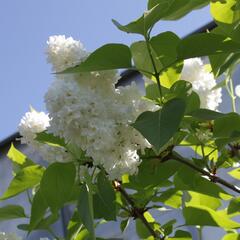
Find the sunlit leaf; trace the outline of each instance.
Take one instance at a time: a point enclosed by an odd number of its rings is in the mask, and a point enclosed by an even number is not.
[[[1,198],[1,200],[2,200],[13,197],[14,196],[30,188],[32,188],[38,184],[39,184],[44,172],[44,168],[38,165],[32,165],[34,166],[29,166],[24,168],[16,174],[16,175],[11,182],[8,188]]]

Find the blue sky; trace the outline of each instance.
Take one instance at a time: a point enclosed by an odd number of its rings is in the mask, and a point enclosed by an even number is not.
[[[1,55],[0,60],[1,77],[0,94],[0,108],[1,112],[0,141],[17,130],[18,123],[24,113],[29,109],[30,104],[37,110],[44,110],[44,106],[43,97],[47,89],[53,78],[50,67],[46,62],[44,51],[48,37],[52,35],[64,34],[80,40],[88,51],[92,51],[97,48],[106,43],[115,42],[129,44],[132,42],[141,39],[136,35],[130,35],[117,30],[110,20],[113,18],[123,24],[127,23],[141,15],[147,4],[147,0],[97,0],[93,1],[89,0],[2,0],[0,4],[0,20],[1,38],[0,51]],[[188,15],[188,16],[177,22],[161,22],[156,25],[153,33],[157,33],[170,30],[182,36],[187,34],[207,23],[211,20],[208,7]]]

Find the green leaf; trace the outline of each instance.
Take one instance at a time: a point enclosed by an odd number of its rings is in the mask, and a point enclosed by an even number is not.
[[[168,67],[175,63],[177,59],[177,47],[180,41],[180,38],[175,34],[171,32],[164,32],[150,39],[150,43],[155,59],[159,66],[158,69],[159,73],[162,69],[166,69],[161,74],[160,79],[161,85],[165,87],[170,88],[180,77],[183,65],[183,62],[180,62],[171,67]]]
[[[26,155],[25,155],[17,149],[15,147],[12,142],[11,145],[11,146],[7,154],[7,156],[15,165],[16,163],[18,167],[23,168],[31,165],[35,165],[34,164],[30,159],[28,159]]]
[[[175,208],[177,208],[181,207],[182,201],[182,192],[177,190],[173,188],[170,188],[162,193],[161,195],[158,199],[158,201],[163,203],[168,206]]]
[[[57,212],[66,202],[68,202],[72,192],[75,180],[75,173],[76,175],[75,165],[72,163],[52,163],[46,170],[42,178],[40,185],[40,190],[47,204],[50,208],[53,213]]]
[[[202,206],[206,206],[214,210],[218,209],[221,205],[221,200],[218,198],[210,196],[209,195],[195,192],[189,191],[188,194],[190,195],[190,199],[184,204],[188,207],[189,206],[196,206],[200,205]]]
[[[106,177],[104,173],[100,172],[97,179],[97,189],[98,191],[94,199],[94,208],[95,212],[97,210],[98,215],[102,218],[103,218],[108,221],[112,220],[116,220],[116,212],[115,193],[112,185]],[[94,215],[96,217],[97,217],[95,213]]]
[[[31,213],[30,219],[29,230],[30,231],[34,230],[42,220],[44,217],[46,211],[48,207],[47,203],[46,203],[44,198],[40,190],[38,190],[36,194],[35,194],[32,202]]]
[[[121,44],[107,44],[99,48],[92,53],[90,55],[85,61],[74,67],[69,68],[62,72],[63,73],[70,73],[85,72],[94,71],[109,70],[113,69],[130,68],[132,67],[131,60],[131,54],[129,49],[128,46]]]
[[[235,42],[228,38],[224,36],[216,34],[210,33],[198,33],[200,34],[195,34],[185,38],[181,41],[178,47],[178,58],[181,59],[193,58],[196,57],[214,55],[218,54],[231,53],[235,53],[240,52],[240,43]]]
[[[80,218],[82,222],[91,235],[94,236],[94,227],[93,214],[91,208],[91,204],[89,196],[89,189],[85,186],[87,185],[83,185],[81,188],[80,198],[79,199],[78,206],[78,210]]]
[[[227,173],[229,174],[229,175],[236,179],[240,180],[240,168],[237,168],[233,170]]]
[[[237,233],[229,233],[225,235],[222,239],[223,240],[239,240],[240,239],[240,235]]]
[[[52,214],[50,215],[45,218],[41,220],[35,228],[35,230],[49,230],[49,227],[59,219],[59,215],[57,214]],[[17,226],[19,230],[20,229],[24,231],[29,231],[27,232],[31,231],[31,228],[29,224],[21,224]]]
[[[240,28],[239,21],[234,22],[236,23],[230,24],[229,24],[221,22],[217,22],[217,24],[218,26],[214,29],[211,31],[214,33],[228,37],[232,39],[233,41],[240,42],[239,35],[240,37]]]
[[[166,100],[167,99],[180,98],[184,100],[186,104],[185,114],[186,113],[191,112],[194,110],[199,109],[200,105],[200,100],[198,95],[193,91],[192,90],[192,84],[186,81],[180,80],[176,82],[171,86],[169,93],[164,96]]]
[[[130,47],[135,67],[141,72],[145,75],[146,75],[150,78],[151,78],[151,74],[146,74],[146,72],[154,73],[154,70],[150,57],[147,47],[147,45],[145,41],[137,41],[139,42],[134,42]],[[157,69],[160,69],[159,63],[156,60],[156,56],[154,56],[154,61],[156,66],[157,66]],[[154,53],[152,54],[154,55]]]
[[[240,132],[240,117],[238,114],[234,113],[228,113],[230,114],[226,114],[222,117],[215,120],[214,123],[213,131],[214,137],[223,138],[228,137],[232,137],[234,132]]]
[[[197,9],[201,8],[209,4],[209,0],[168,0],[169,4],[171,4],[168,10],[163,19],[166,20],[175,20],[180,18],[184,16],[190,12]],[[166,1],[164,0],[149,0],[148,3],[148,9],[150,9],[154,7],[155,5]]]
[[[26,218],[26,216],[24,210],[21,206],[17,205],[6,205],[8,206],[1,207],[0,210],[0,221],[5,221],[13,219],[22,218]]]
[[[226,144],[237,141],[240,139],[240,116],[236,113],[227,113],[229,114],[225,114],[223,117],[219,118],[214,121],[213,131],[213,135],[216,139],[215,142],[219,149],[223,148]]]
[[[34,166],[29,166],[24,168],[18,172],[11,182],[8,188],[1,198],[0,199],[0,200],[4,200],[8,198],[10,198],[20,193],[21,193],[30,188],[32,188],[38,184],[39,184],[45,169],[42,167],[38,165],[32,165]]]
[[[120,228],[123,233],[128,226],[130,221],[130,218],[129,218],[127,219],[126,219],[122,221],[121,220],[120,227]]]
[[[134,21],[126,25],[122,25],[115,20],[112,21],[120,30],[129,33],[137,33],[143,35],[145,35],[148,31],[150,29],[160,20],[173,20],[178,19],[182,17],[191,11],[202,7],[208,4],[209,0],[168,0],[169,1],[161,0],[150,0],[148,4],[148,10],[141,17]]]
[[[144,35],[144,16],[141,16],[141,17],[130,23],[126,25],[122,25],[117,21],[113,19],[112,20],[113,24],[120,30],[128,33],[135,33],[139,34]]]
[[[198,205],[200,206],[195,206],[187,207],[183,209],[183,213],[186,223],[184,224],[189,225],[209,226],[215,226],[224,228],[228,229],[232,229],[239,228],[240,224],[236,222],[233,221],[226,216],[205,206],[202,206]]]
[[[154,240],[154,239],[150,232],[143,222],[139,219],[137,218],[135,222],[136,222],[136,231],[138,235],[141,238],[139,239],[143,239]],[[155,220],[154,220],[149,212],[145,212],[144,215],[145,218],[150,225],[154,225],[153,224]]]
[[[155,73],[155,69],[153,68],[152,61],[153,60],[155,64],[157,73],[160,73],[160,81],[162,86],[169,88],[171,87],[173,83],[177,81],[180,77],[181,71],[183,66],[183,62],[176,62],[177,58],[177,47],[180,40],[178,36],[171,32],[164,32],[160,34],[151,38],[149,42],[149,47],[151,54],[153,58],[151,59],[149,53],[146,41],[141,41],[133,43],[130,48],[133,56],[134,63],[137,69],[149,78],[155,81],[157,80],[153,76]],[[177,63],[173,65],[172,67],[172,63],[173,63]]]
[[[162,66],[169,66],[169,65],[177,60],[177,47],[180,41],[180,39],[177,35],[172,32],[163,32],[158,35],[151,38],[150,40],[150,44],[156,55],[157,60],[161,63]]]
[[[160,81],[161,85],[167,88],[169,88],[180,79],[181,73],[183,67],[183,63],[182,61],[178,62],[180,63],[174,64],[170,67],[164,67],[164,71],[160,74]]]
[[[238,63],[240,58],[240,54],[238,53],[226,53],[228,54],[223,54],[213,55],[209,56],[209,58],[211,65],[212,70],[216,78],[217,77],[218,77],[225,72],[231,67],[232,67],[237,63]],[[224,86],[223,84],[222,88]]]
[[[156,100],[160,98],[158,97],[160,97],[158,88],[157,84],[153,83],[152,84],[148,84],[145,88],[146,89],[146,93],[145,97],[148,99],[152,100]]]
[[[87,230],[84,227],[80,218],[78,211],[74,211],[74,212],[69,222],[68,221],[67,232],[67,239],[69,240],[73,240],[84,239],[84,237],[89,236],[89,234]],[[79,234],[79,229],[81,229],[80,233],[82,234]],[[83,230],[86,234],[84,236],[83,232]],[[82,238],[79,237],[81,236]]]
[[[165,235],[170,235],[173,231],[173,225],[177,222],[176,219],[171,219],[173,220],[170,220],[161,226],[161,227],[164,231]]]
[[[77,232],[76,238],[75,236],[74,240],[89,240],[92,239],[88,237],[91,237],[89,235],[89,231],[88,233],[87,229],[83,228],[78,234]],[[96,239],[98,240],[98,238]]]
[[[58,147],[65,147],[66,145],[64,141],[64,139],[58,137],[53,135],[52,133],[49,133],[45,131],[44,132],[38,133],[36,135],[35,141],[36,139],[37,141],[51,146]]]
[[[217,119],[225,116],[225,114],[218,112],[213,111],[208,109],[198,109],[194,111],[189,113],[188,115],[200,120],[206,121],[215,120]]]
[[[192,240],[192,237],[190,233],[185,231],[179,230],[177,230],[174,237],[170,237],[169,240]]]
[[[212,15],[215,20],[221,23],[231,24],[239,20],[240,16],[240,5],[238,0],[226,0],[222,1],[218,0],[220,1],[211,1],[210,6],[210,10]]]
[[[193,171],[186,166],[182,166],[175,175],[174,178],[174,184],[176,188],[177,189],[184,191],[182,190],[192,191],[207,195],[213,197],[223,199],[223,200],[227,200],[231,199],[231,195],[227,194],[221,187],[210,181],[200,176],[197,172]],[[191,179],[191,181],[188,180]]]
[[[235,197],[237,198],[233,198],[230,202],[228,206],[227,213],[230,214],[237,212],[240,212],[240,197]]]
[[[159,159],[146,159],[148,160],[143,160],[140,166],[139,167],[138,174],[134,176],[129,176],[130,183],[125,185],[132,187],[133,188],[134,188],[142,190],[144,188],[148,188],[152,186],[152,187],[160,185],[173,175],[174,175],[179,168],[180,166],[178,162],[174,161],[172,161],[160,162]]]
[[[133,127],[137,129],[155,148],[158,151],[169,141],[178,130],[180,124],[184,114],[185,110],[185,102],[181,99],[174,99],[169,101],[164,105],[162,109],[155,112],[145,112],[141,114],[133,125]]]
[[[155,6],[151,9],[147,11],[145,11],[143,15],[136,20],[133,21],[126,25],[122,25],[115,20],[112,20],[114,24],[119,30],[129,33],[135,33],[143,35],[147,34],[148,30],[152,28],[155,24],[157,22],[164,17],[167,12],[170,5],[169,6],[169,1],[165,1],[165,2],[160,3]]]

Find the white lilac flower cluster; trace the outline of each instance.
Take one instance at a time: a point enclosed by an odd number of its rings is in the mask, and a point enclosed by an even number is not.
[[[74,40],[72,37],[67,38],[63,35],[58,35],[60,36],[51,36],[47,42],[47,46],[48,46],[46,50],[47,56],[47,61],[52,64],[52,67],[53,71],[60,72],[64,70],[69,67],[71,67],[77,64],[82,60],[87,57],[87,53],[84,49],[82,43],[79,41]]]
[[[85,151],[87,156],[92,158],[94,165],[102,165],[109,175],[110,179],[120,178],[123,174],[127,173],[131,175],[136,173],[140,162],[139,156],[136,151],[151,146],[130,124],[134,122],[139,114],[147,110],[151,110],[155,107],[142,99],[142,95],[135,84],[125,87],[115,88],[118,76],[116,71],[102,71],[100,72],[93,72],[81,74],[66,75],[60,79],[55,79],[45,96],[46,106],[51,118],[49,130],[52,133],[65,139],[65,141],[78,147]],[[79,57],[80,62],[87,54],[82,50],[83,55]],[[54,69],[56,62],[52,62]],[[60,68],[65,68],[68,66],[64,65]]]
[[[53,162],[57,161],[62,162],[70,161],[72,156],[68,153],[66,151],[63,147],[56,147],[41,143],[35,140],[35,139],[37,135],[35,134],[45,131],[50,125],[50,121],[49,117],[46,113],[42,112],[38,112],[32,108],[31,107],[31,111],[26,113],[22,118],[18,127],[19,132],[22,137],[21,138],[21,143],[26,144],[27,144],[31,147],[41,155],[43,159],[49,162]]]
[[[200,58],[194,58],[192,59],[188,59],[184,61],[184,67],[182,72],[181,79],[184,80],[189,81],[192,85],[194,91],[199,95],[201,103],[201,108],[206,108],[212,110],[217,110],[217,109],[219,105],[222,101],[222,95],[221,88],[216,89],[212,90],[216,85],[216,81],[214,78],[213,74],[207,71],[205,67],[205,66]]]
[[[85,152],[87,157],[93,158],[93,165],[102,165],[109,175],[110,179],[120,178],[125,173],[132,175],[136,173],[140,162],[140,158],[137,152],[151,146],[147,140],[132,127],[131,125],[142,112],[156,109],[155,105],[142,99],[142,95],[135,83],[126,87],[114,88],[119,76],[116,71],[102,71],[100,72],[92,72],[77,74],[62,74],[58,75],[50,87],[45,96],[46,107],[49,113],[49,117],[43,113],[30,112],[25,115],[19,126],[20,133],[23,137],[22,141],[31,145],[37,150],[41,148],[34,138],[36,133],[45,130],[64,139],[66,143],[70,144],[79,148]],[[47,59],[52,65],[53,70],[59,72],[84,60],[89,54],[84,49],[81,43],[70,38],[66,38],[63,36],[54,36],[49,38],[47,50]],[[57,160],[58,154],[51,161]],[[62,159],[68,159],[63,156]]]

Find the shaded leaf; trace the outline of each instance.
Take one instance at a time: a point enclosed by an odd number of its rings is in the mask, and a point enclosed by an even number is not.
[[[115,193],[112,185],[106,177],[104,173],[100,172],[98,176],[97,183],[97,187],[98,191],[96,195],[94,195],[94,200],[93,198],[94,204],[94,210],[99,214],[94,214],[95,217],[99,216],[97,217],[103,218],[106,220],[116,220],[116,212]]]
[[[120,223],[120,228],[123,233],[128,226],[130,221],[130,220],[129,218],[124,220]]]
[[[235,53],[240,52],[240,43],[235,42],[228,38],[224,36],[216,34],[210,33],[198,33],[200,34],[195,34],[185,38],[181,41],[178,47],[178,58],[181,59],[193,58],[196,57],[214,55],[218,54],[231,53]]]
[[[240,212],[240,197],[235,197],[237,198],[233,198],[230,202],[228,206],[227,213],[230,214],[237,212]]]
[[[170,237],[169,240],[192,240],[192,237],[190,233],[185,231],[179,230],[177,230],[174,237]]]
[[[60,209],[67,202],[68,202],[72,192],[74,183],[75,181],[75,173],[76,175],[75,165],[72,163],[60,163],[56,162],[56,163],[51,164],[46,170],[42,178],[40,185],[40,190],[47,204],[50,208],[53,213],[54,213]]]
[[[133,126],[135,128],[154,146],[157,151],[159,151],[161,147],[165,145],[173,136],[177,132],[185,111],[185,102],[181,99],[174,99],[169,101],[164,105],[162,109],[155,112],[145,112],[140,115],[137,119]]]
[[[160,185],[173,175],[174,175],[179,168],[180,166],[178,162],[174,161],[172,161],[160,162],[159,159],[147,159],[142,161],[141,165],[139,167],[138,174],[134,176],[129,176],[130,181],[131,182],[126,184],[126,185],[131,187],[132,188],[140,189],[152,187],[159,185]]]
[[[22,218],[26,218],[26,216],[24,210],[21,206],[17,205],[6,205],[8,206],[1,207],[0,210],[0,221],[5,221],[13,219]]]
[[[90,55],[85,61],[74,67],[69,68],[63,71],[62,73],[71,73],[84,72],[95,71],[108,70],[115,69],[128,68],[132,67],[131,60],[131,54],[129,49],[128,46],[121,44],[117,44],[113,43],[115,44],[107,44],[99,48],[92,53]]]
[[[53,135],[52,133],[49,133],[45,131],[44,132],[38,133],[36,135],[35,141],[36,140],[39,142],[50,145],[50,146],[54,146],[56,147],[60,146],[65,147],[66,145],[64,141],[64,139],[58,137]]]
[[[217,112],[207,109],[197,109],[197,110],[190,112],[188,115],[200,120],[208,121],[210,120],[214,120],[224,116],[224,114],[219,112]]]
[[[93,214],[91,208],[91,204],[88,191],[89,191],[86,186],[87,185],[82,185],[81,188],[80,196],[78,204],[78,210],[80,218],[83,224],[89,232],[90,233],[93,235],[94,235],[94,227]]]
[[[31,231],[35,229],[42,220],[44,217],[46,211],[48,207],[47,203],[46,203],[44,198],[40,190],[38,190],[36,194],[35,194],[32,202],[31,211],[30,222],[29,227],[29,231]]]
[[[122,25],[118,22],[116,20],[112,20],[114,24],[119,30],[129,33],[135,33],[139,34],[144,35],[148,32],[148,30],[152,28],[155,24],[157,22],[162,18],[164,17],[168,10],[168,9],[170,6],[168,1],[166,1],[161,3],[160,3],[155,6],[149,10],[144,12],[144,14],[142,16],[126,25]]]
[[[201,8],[208,4],[211,1],[207,0],[169,0],[170,7],[169,8],[163,19],[166,20],[175,20],[180,18],[184,16],[190,12],[197,9]],[[149,0],[148,3],[148,9],[150,9],[154,7],[155,5],[166,1],[164,0]]]

